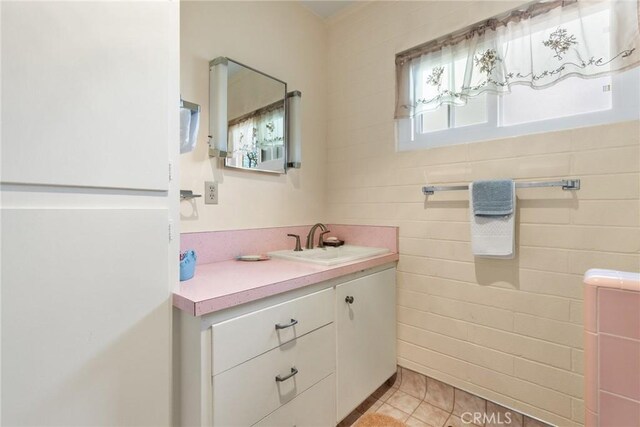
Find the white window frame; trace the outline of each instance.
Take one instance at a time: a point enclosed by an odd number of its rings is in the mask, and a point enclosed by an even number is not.
[[[500,122],[500,96],[509,96],[508,94],[487,96],[487,122],[479,124],[460,127],[425,133],[418,132],[419,121],[409,118],[396,120],[396,151],[405,151],[460,144],[540,133],[592,126],[639,119],[640,109],[640,66],[633,69],[612,75],[612,105],[610,109],[508,126],[502,126]],[[554,90],[550,88],[544,90]]]

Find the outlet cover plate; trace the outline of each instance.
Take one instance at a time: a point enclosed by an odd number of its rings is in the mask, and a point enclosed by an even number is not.
[[[205,204],[218,204],[218,183],[214,181],[206,181],[205,184],[204,196]]]

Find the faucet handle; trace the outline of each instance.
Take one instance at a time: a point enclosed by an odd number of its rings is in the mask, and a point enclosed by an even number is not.
[[[325,247],[324,242],[324,235],[331,232],[329,231],[331,230],[328,230],[321,232],[319,236],[318,245],[319,248],[323,248]]]
[[[288,235],[286,236],[293,237],[296,239],[296,243],[294,251],[302,251],[301,245],[300,242],[300,236],[295,234],[287,234]]]

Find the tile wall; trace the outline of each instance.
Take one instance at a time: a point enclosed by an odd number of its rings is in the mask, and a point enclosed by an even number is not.
[[[398,277],[398,364],[553,424],[572,426],[584,424],[583,382],[582,275],[587,269],[596,267],[632,271],[640,270],[640,138],[638,121],[408,152],[396,152],[394,138],[394,54],[517,5],[517,2],[375,2],[354,8],[329,23],[329,107],[327,184],[328,218],[330,222],[400,226],[400,257]],[[507,178],[526,180],[581,178],[582,190],[568,193],[557,189],[519,189],[517,204],[517,257],[513,260],[474,259],[470,250],[468,198],[466,192],[443,192],[425,199],[420,190],[425,183],[440,184],[466,183],[474,179]]]

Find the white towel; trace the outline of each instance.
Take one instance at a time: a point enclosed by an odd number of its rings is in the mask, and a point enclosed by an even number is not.
[[[197,140],[197,136],[199,128],[199,117],[200,113],[186,108],[180,108],[180,154],[192,151],[195,147]]]
[[[512,214],[505,216],[495,216],[491,217],[479,216],[475,216],[473,212],[472,188],[473,182],[469,185],[470,209],[471,238],[472,246],[472,253],[476,256],[480,257],[510,259],[515,257],[515,214],[516,210],[515,183],[513,186],[513,197],[514,205]]]

